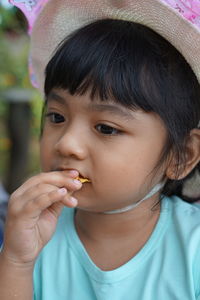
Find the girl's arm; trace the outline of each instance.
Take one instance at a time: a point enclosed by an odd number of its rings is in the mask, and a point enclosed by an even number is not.
[[[31,178],[16,191],[12,195],[9,202],[7,219],[5,227],[4,242],[2,250],[0,254],[0,296],[1,300],[32,300],[33,296],[33,286],[32,281],[34,265],[37,257],[42,249],[51,238],[55,230],[58,218],[64,206],[74,207],[77,203],[76,199],[72,198],[67,191],[73,192],[81,188],[81,183],[75,179],[78,175],[78,171],[64,172],[53,172],[40,174]]]

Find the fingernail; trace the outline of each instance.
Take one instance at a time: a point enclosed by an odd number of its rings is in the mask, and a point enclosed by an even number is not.
[[[82,184],[79,180],[75,179],[74,178],[73,183],[78,187],[82,185]]]
[[[78,176],[78,174],[79,174],[77,170],[71,170],[70,169],[69,174],[73,176]]]
[[[76,206],[78,203],[77,199],[73,197],[70,197],[70,202],[74,205],[72,206]]]
[[[61,188],[58,190],[59,194],[64,195],[68,192],[67,191],[66,188]]]

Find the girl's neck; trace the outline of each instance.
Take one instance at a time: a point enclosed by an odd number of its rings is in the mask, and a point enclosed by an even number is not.
[[[136,208],[125,213],[111,215],[107,215],[99,213],[95,213],[78,210],[75,217],[75,225],[79,236],[87,251],[91,258],[97,266],[104,270],[108,270],[116,268],[128,261],[130,259],[142,248],[149,238],[158,220],[160,212],[160,204],[154,206],[158,199],[154,196]]]

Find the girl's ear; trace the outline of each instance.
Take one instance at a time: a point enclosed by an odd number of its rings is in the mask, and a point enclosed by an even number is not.
[[[194,128],[196,129],[191,130],[191,131],[188,138],[187,139],[185,147],[185,162],[178,165],[176,160],[173,156],[171,159],[168,167],[166,173],[166,175],[169,179],[174,180],[178,180],[182,179],[188,175],[200,161],[200,129]]]

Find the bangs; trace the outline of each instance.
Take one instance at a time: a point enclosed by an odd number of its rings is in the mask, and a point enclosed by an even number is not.
[[[148,40],[143,35],[144,30],[149,35],[158,35],[143,25],[124,21],[106,20],[101,20],[86,26],[75,32],[60,44],[57,50],[47,66],[46,70],[45,93],[47,97],[52,88],[61,88],[69,91],[72,95],[77,94],[82,95],[89,90],[91,98],[98,97],[103,101],[112,100],[126,107],[137,109],[139,108],[145,111],[154,111],[155,98],[158,98],[158,91],[161,88],[155,88],[162,76],[159,71],[157,52],[151,51]]]

